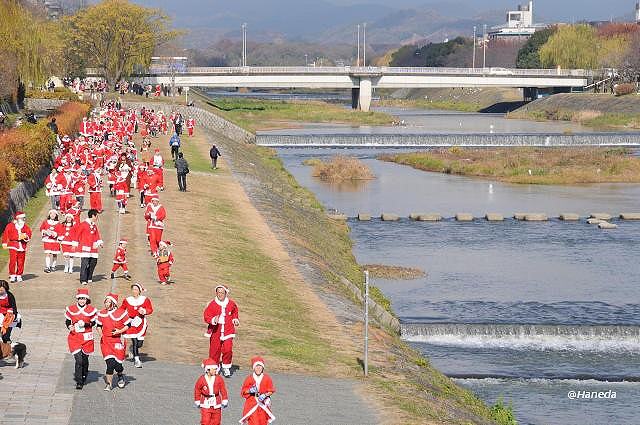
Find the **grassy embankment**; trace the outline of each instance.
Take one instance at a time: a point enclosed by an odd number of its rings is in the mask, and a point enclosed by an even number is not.
[[[451,174],[482,177],[511,183],[530,184],[571,184],[617,182],[627,183],[640,182],[640,158],[631,156],[629,150],[622,148],[535,148],[473,149],[455,148],[430,151],[389,155],[381,155],[378,159],[410,166],[421,170]]]
[[[27,224],[32,228],[33,232],[32,243],[39,243],[40,239],[38,236],[37,226],[38,228],[40,223],[35,222],[44,206],[49,200],[45,195],[44,189],[40,189],[28,202],[24,209],[27,216]],[[0,249],[0,269],[4,268],[7,263],[9,255],[8,250]]]
[[[268,129],[294,127],[300,123],[333,123],[357,125],[383,125],[392,123],[394,119],[391,115],[378,112],[364,112],[345,108],[339,105],[316,101],[290,101],[292,102],[252,99],[206,99],[205,101],[216,113],[251,132]]]
[[[534,101],[508,114],[509,118],[534,120],[539,121],[572,121],[595,129],[608,130],[635,130],[640,129],[640,95],[629,95],[617,97],[609,94],[573,93],[571,94],[558,94]]]
[[[313,194],[301,186],[285,168],[274,150],[253,145],[228,143],[223,147],[227,152],[227,157],[233,156],[234,167],[242,173],[248,173],[260,186],[257,196],[261,212],[274,223],[275,228],[283,231],[280,235],[290,243],[297,259],[317,267],[326,283],[322,291],[335,291],[353,299],[340,282],[341,275],[362,287],[363,283],[362,270],[355,260],[346,224],[333,222],[327,218],[324,210]],[[370,377],[366,385],[403,413],[404,418],[397,418],[397,423],[441,423],[445,424],[490,423],[492,417],[497,417],[486,405],[470,392],[458,386],[431,366],[428,360],[412,349],[396,335],[379,329],[374,331],[377,355],[385,357],[383,361],[370,368]],[[322,356],[326,350],[307,338],[309,334],[301,333],[296,339],[297,344],[312,363],[317,359],[315,350]],[[266,342],[266,347],[277,353],[279,348],[297,360],[302,360],[296,351],[290,352],[290,340]],[[390,304],[377,288],[372,288],[372,297],[389,310]],[[357,371],[358,365],[350,364]]]
[[[383,96],[377,105],[381,106],[426,109],[448,110],[466,112],[477,112],[485,109],[497,104],[507,102],[517,102],[522,100],[520,93],[516,89],[496,88],[487,88],[483,89],[475,88],[443,88],[441,89],[414,89],[404,92],[400,98],[394,98],[394,92],[389,96]]]

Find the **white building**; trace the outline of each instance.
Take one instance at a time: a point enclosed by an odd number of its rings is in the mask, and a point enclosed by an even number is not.
[[[533,15],[533,1],[529,1],[527,5],[519,5],[516,11],[508,11],[506,15],[506,24],[500,26],[492,27],[489,33],[489,39],[510,39],[517,40],[529,38],[536,31],[545,27],[545,25],[539,24],[534,24]]]
[[[635,19],[636,23],[640,24],[640,2],[638,2],[637,4],[636,2]]]

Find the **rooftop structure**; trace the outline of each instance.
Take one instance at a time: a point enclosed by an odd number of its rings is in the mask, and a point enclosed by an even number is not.
[[[516,11],[508,11],[506,17],[506,24],[494,27],[493,26],[489,32],[489,39],[517,39],[528,38],[536,32],[536,31],[545,27],[543,24],[534,24],[533,17],[533,1],[529,1],[527,5],[519,5]]]

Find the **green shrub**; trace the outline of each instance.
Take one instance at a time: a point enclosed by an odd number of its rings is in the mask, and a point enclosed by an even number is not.
[[[502,397],[500,397],[496,403],[492,407],[490,413],[492,419],[496,421],[500,425],[518,425],[513,412],[513,407],[511,403],[507,406],[505,405]]]

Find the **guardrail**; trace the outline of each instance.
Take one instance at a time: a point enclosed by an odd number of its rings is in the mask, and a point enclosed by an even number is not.
[[[578,69],[532,69],[482,68],[453,68],[431,67],[358,67],[349,66],[337,67],[291,66],[248,67],[190,67],[183,71],[178,71],[168,66],[153,66],[145,75],[181,75],[196,74],[229,75],[291,74],[337,74],[341,75],[362,74],[372,74],[389,75],[393,74],[418,75],[450,75],[497,76],[568,77],[590,77],[594,75],[593,71]],[[87,75],[98,76],[102,74],[98,68],[86,68]]]

